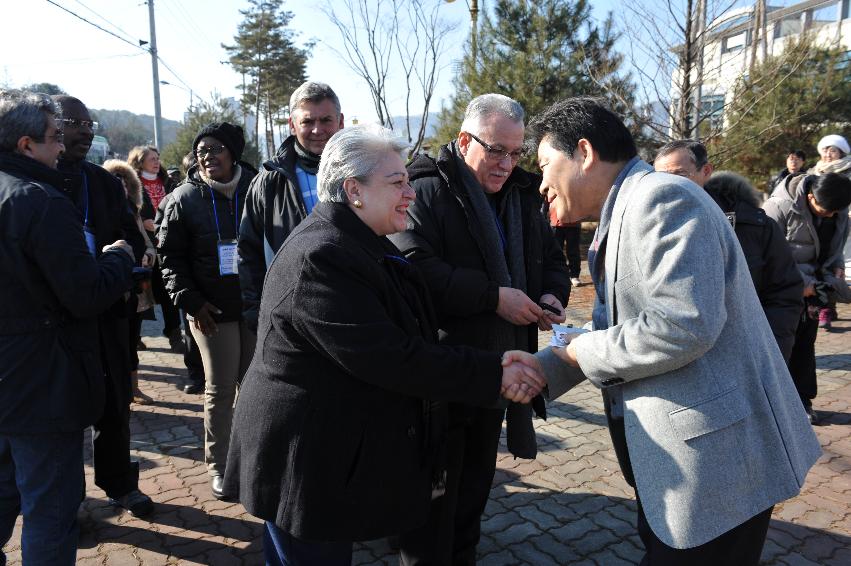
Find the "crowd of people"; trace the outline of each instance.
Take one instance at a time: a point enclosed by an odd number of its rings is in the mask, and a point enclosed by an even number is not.
[[[580,97],[557,102],[528,123],[521,104],[502,94],[483,94],[469,103],[456,140],[408,160],[407,145],[388,129],[373,125],[346,127],[339,99],[329,85],[308,81],[290,96],[289,136],[259,171],[241,159],[246,141],[241,126],[216,121],[197,132],[177,181],[163,169],[157,148],[146,145],[100,167],[85,160],[96,127],[83,101],[14,90],[0,92],[0,285],[0,544],[9,540],[16,517],[23,513],[22,553],[25,565],[74,564],[77,510],[84,492],[82,430],[92,427],[95,482],[116,505],[141,518],[157,511],[153,500],[138,489],[138,464],[130,459],[130,403],[151,403],[137,385],[141,322],[159,303],[170,347],[185,356],[188,393],[204,393],[204,460],[215,498],[238,501],[264,524],[263,546],[267,565],[350,565],[354,541],[396,536],[402,565],[475,565],[481,518],[489,496],[504,422],[509,450],[516,458],[536,458],[534,416],[546,417],[547,384],[565,373],[600,387],[615,453],[638,502],[637,529],[647,553],[642,564],[758,564],[774,505],[796,495],[821,451],[810,424],[817,424],[814,344],[820,327],[828,329],[837,301],[851,301],[844,271],[851,184],[851,159],[846,138],[829,134],[817,145],[821,159],[807,171],[801,150],[791,151],[766,203],[744,177],[714,170],[704,144],[681,139],[662,146],[651,165],[642,160],[623,121],[597,99]],[[538,333],[564,322],[572,285],[580,283],[578,244],[584,220],[598,223],[587,257],[595,298],[592,320],[565,345],[537,353]],[[536,149],[540,174],[518,166],[530,144]]]

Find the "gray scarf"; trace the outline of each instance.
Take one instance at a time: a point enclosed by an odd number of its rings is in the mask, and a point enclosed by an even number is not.
[[[527,286],[524,256],[522,215],[520,199],[515,189],[508,187],[503,187],[504,194],[496,214],[482,186],[475,178],[457,148],[457,143],[453,142],[450,146],[457,168],[461,175],[462,187],[468,197],[470,205],[467,215],[470,221],[469,228],[483,256],[488,277],[503,287],[511,287],[526,292]],[[528,327],[516,326],[500,318],[500,323],[494,325],[491,331],[491,346],[493,350],[500,351],[515,349],[529,350]],[[505,244],[503,249],[503,235]]]

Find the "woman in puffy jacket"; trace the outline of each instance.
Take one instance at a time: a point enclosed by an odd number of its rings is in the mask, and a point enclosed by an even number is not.
[[[240,160],[245,144],[242,127],[223,122],[209,124],[198,133],[192,146],[198,163],[188,171],[187,181],[171,193],[158,234],[160,251],[166,288],[175,305],[187,313],[191,331],[199,347],[206,377],[204,405],[205,440],[205,457],[214,497],[223,498],[222,483],[226,462],[236,387],[253,356],[254,338],[241,319],[241,294],[236,262],[237,241],[246,192],[257,170]]]

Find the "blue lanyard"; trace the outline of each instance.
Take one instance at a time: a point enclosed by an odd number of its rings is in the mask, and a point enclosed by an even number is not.
[[[84,226],[88,228],[89,208],[89,193],[88,189],[87,176],[84,168],[82,171],[82,182],[84,205]]]
[[[212,201],[216,226],[217,230],[218,240],[222,241],[218,218],[215,196],[212,188],[208,186]],[[238,236],[239,228],[238,197],[238,187],[234,194],[234,211],[235,221],[234,226],[235,232]]]

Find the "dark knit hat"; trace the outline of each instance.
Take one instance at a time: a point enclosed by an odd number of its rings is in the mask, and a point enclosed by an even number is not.
[[[215,138],[223,144],[229,151],[235,161],[240,161],[245,145],[245,140],[242,127],[225,122],[218,122],[209,124],[200,130],[194,140],[192,148],[194,152],[202,138],[207,136]]]

